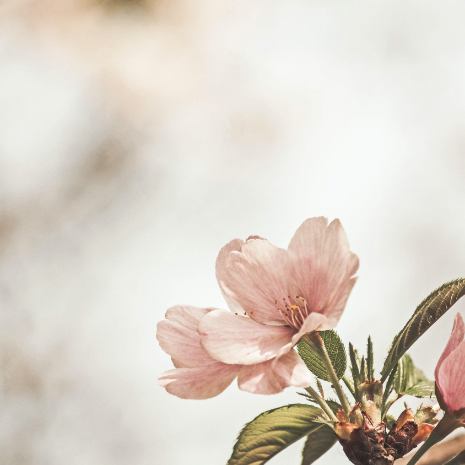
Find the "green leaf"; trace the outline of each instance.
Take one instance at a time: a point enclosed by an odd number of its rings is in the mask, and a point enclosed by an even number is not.
[[[371,336],[368,337],[367,348],[367,378],[370,382],[371,381],[374,375],[374,365],[373,344],[371,338]]]
[[[387,381],[384,388],[383,403],[383,414],[384,414],[388,399],[393,389],[393,386],[394,380],[397,374],[398,364],[397,364],[391,372]]]
[[[356,355],[356,353],[351,343],[349,343],[349,354],[351,363],[351,367],[350,367],[352,375],[354,386],[354,391],[355,397],[357,400],[358,396],[358,387],[361,383],[360,369],[358,361]]]
[[[413,386],[416,382],[415,371],[415,367],[411,358],[407,353],[398,361],[398,368],[395,375],[394,382],[393,386],[396,393],[404,393],[409,387]]]
[[[422,371],[415,367],[410,355],[406,354],[399,360],[397,371],[396,370],[393,386],[396,393],[400,393],[404,395],[411,395],[419,398],[426,397],[435,397],[435,386],[434,382],[427,379]]]
[[[410,395],[418,398],[431,397],[429,398],[435,397],[435,383],[432,381],[425,381],[427,382],[422,382],[414,385],[403,392],[404,395]]]
[[[381,381],[384,382],[393,368],[400,359],[419,337],[422,335],[465,294],[465,279],[462,278],[446,283],[434,291],[425,299],[419,305],[411,318],[400,332],[395,336],[383,367]]]
[[[438,411],[439,405],[436,409],[431,406],[425,406],[421,405],[417,410],[414,416],[416,424],[424,423],[435,424],[439,421],[436,418]]]
[[[360,367],[361,384],[362,383],[366,382],[367,376],[365,365],[365,358],[366,357],[362,356]]]
[[[301,465],[309,465],[313,463],[329,450],[337,441],[334,431],[328,425],[323,425],[323,427],[315,431],[308,436],[302,451],[302,460]]]
[[[322,415],[322,410],[313,406],[304,404],[294,404],[263,412],[243,428],[239,435],[231,456],[227,465],[260,465],[265,463],[282,450],[302,438],[326,426],[325,424],[312,421],[316,417]]]
[[[319,332],[319,333],[324,343],[330,359],[336,373],[338,379],[342,378],[347,368],[347,359],[344,346],[340,338],[334,330],[330,330]],[[319,378],[326,381],[330,381],[330,380],[325,367],[318,354],[302,339],[297,345],[297,349],[302,359],[313,374]]]

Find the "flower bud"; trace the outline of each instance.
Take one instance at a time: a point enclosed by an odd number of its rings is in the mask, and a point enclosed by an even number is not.
[[[352,431],[358,428],[359,428],[356,424],[345,422],[338,422],[334,424],[334,429],[335,433],[338,437],[338,439],[341,439],[345,441],[349,441]]]
[[[339,421],[339,422],[343,422],[348,423],[349,421],[349,420],[343,409],[338,409],[336,413],[336,416]]]
[[[361,396],[361,408],[370,418],[373,424],[376,425],[381,422],[381,410],[383,395],[383,384],[379,381],[369,381],[367,380],[359,386],[359,392]]]
[[[392,453],[396,458],[400,458],[409,452],[419,444],[427,439],[434,428],[433,425],[425,423],[418,423],[411,409],[407,409],[402,412],[397,421],[392,427],[385,441],[386,447],[390,449]]]
[[[457,313],[455,319],[451,335],[446,347],[438,362],[435,372],[436,388],[436,395],[441,408],[446,412],[461,421],[465,420],[465,397],[463,394],[465,390],[465,370],[461,369],[465,363],[465,325],[460,314]]]
[[[435,427],[431,424],[423,423],[418,426],[418,431],[416,435],[412,438],[412,443],[415,446],[419,445],[420,443],[425,441],[429,436]]]
[[[357,424],[359,427],[363,425],[364,419],[361,409],[361,404],[357,402],[349,414],[349,418],[351,422]]]
[[[407,422],[411,422],[411,421],[415,422],[415,418],[413,413],[411,409],[405,409],[398,418],[397,422],[392,427],[391,431],[397,431],[401,429]]]

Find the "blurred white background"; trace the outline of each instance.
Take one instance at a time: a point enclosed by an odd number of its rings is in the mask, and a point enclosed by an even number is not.
[[[465,53],[464,2],[458,1],[392,0],[388,1],[296,0],[3,0],[0,5],[0,460],[3,465],[225,465],[240,427],[265,409],[302,401],[293,388],[271,398],[240,392],[235,384],[219,397],[208,401],[181,401],[158,387],[157,376],[171,368],[170,358],[157,346],[155,328],[168,307],[179,303],[226,308],[213,273],[217,252],[232,238],[258,234],[285,248],[297,227],[309,216],[340,217],[361,264],[357,283],[338,328],[341,337],[363,350],[369,332],[374,339],[376,367],[379,371],[390,342],[418,304],[434,287],[465,274]],[[409,351],[416,362],[430,377],[449,336],[455,311],[465,311],[465,302],[460,302]],[[269,462],[274,465],[299,464],[300,448],[297,444]],[[339,445],[318,463],[347,463]]]

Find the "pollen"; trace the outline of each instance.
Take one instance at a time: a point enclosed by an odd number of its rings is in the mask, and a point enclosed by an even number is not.
[[[277,300],[275,300],[275,305],[278,310],[288,325],[298,330],[300,329],[308,315],[311,313],[305,299],[297,294],[294,300],[289,294],[287,297],[283,297],[284,309],[279,306]]]

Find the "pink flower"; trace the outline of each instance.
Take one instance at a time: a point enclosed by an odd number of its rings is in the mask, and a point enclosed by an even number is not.
[[[299,228],[292,239],[287,250],[276,247],[260,237],[252,236],[245,241],[233,240],[221,250],[217,261],[216,272],[220,287],[232,313],[222,310],[213,310],[202,318],[199,325],[202,346],[212,358],[226,364],[252,366],[273,360],[265,369],[272,370],[284,354],[293,353],[292,349],[302,336],[310,332],[334,328],[340,318],[356,280],[353,276],[358,268],[358,257],[350,251],[349,242],[338,219],[328,224],[325,217],[307,219]]]
[[[439,360],[435,371],[436,389],[436,394],[441,407],[447,412],[457,417],[463,417],[465,413],[465,343],[464,339],[465,333],[465,326],[461,316],[458,312],[455,317],[451,336],[445,349]]]
[[[305,387],[310,384],[309,372],[295,351],[290,352],[281,358],[272,370],[270,361],[249,366],[244,366],[236,364],[226,364],[211,358],[201,346],[198,326],[203,317],[215,310],[200,308],[192,306],[175,306],[167,311],[166,318],[157,325],[157,338],[163,350],[171,356],[175,369],[165,372],[159,379],[159,384],[170,393],[182,398],[193,399],[204,399],[213,397],[224,391],[237,376],[240,388],[247,391],[264,394],[271,394],[280,392],[286,387],[290,385]]]

